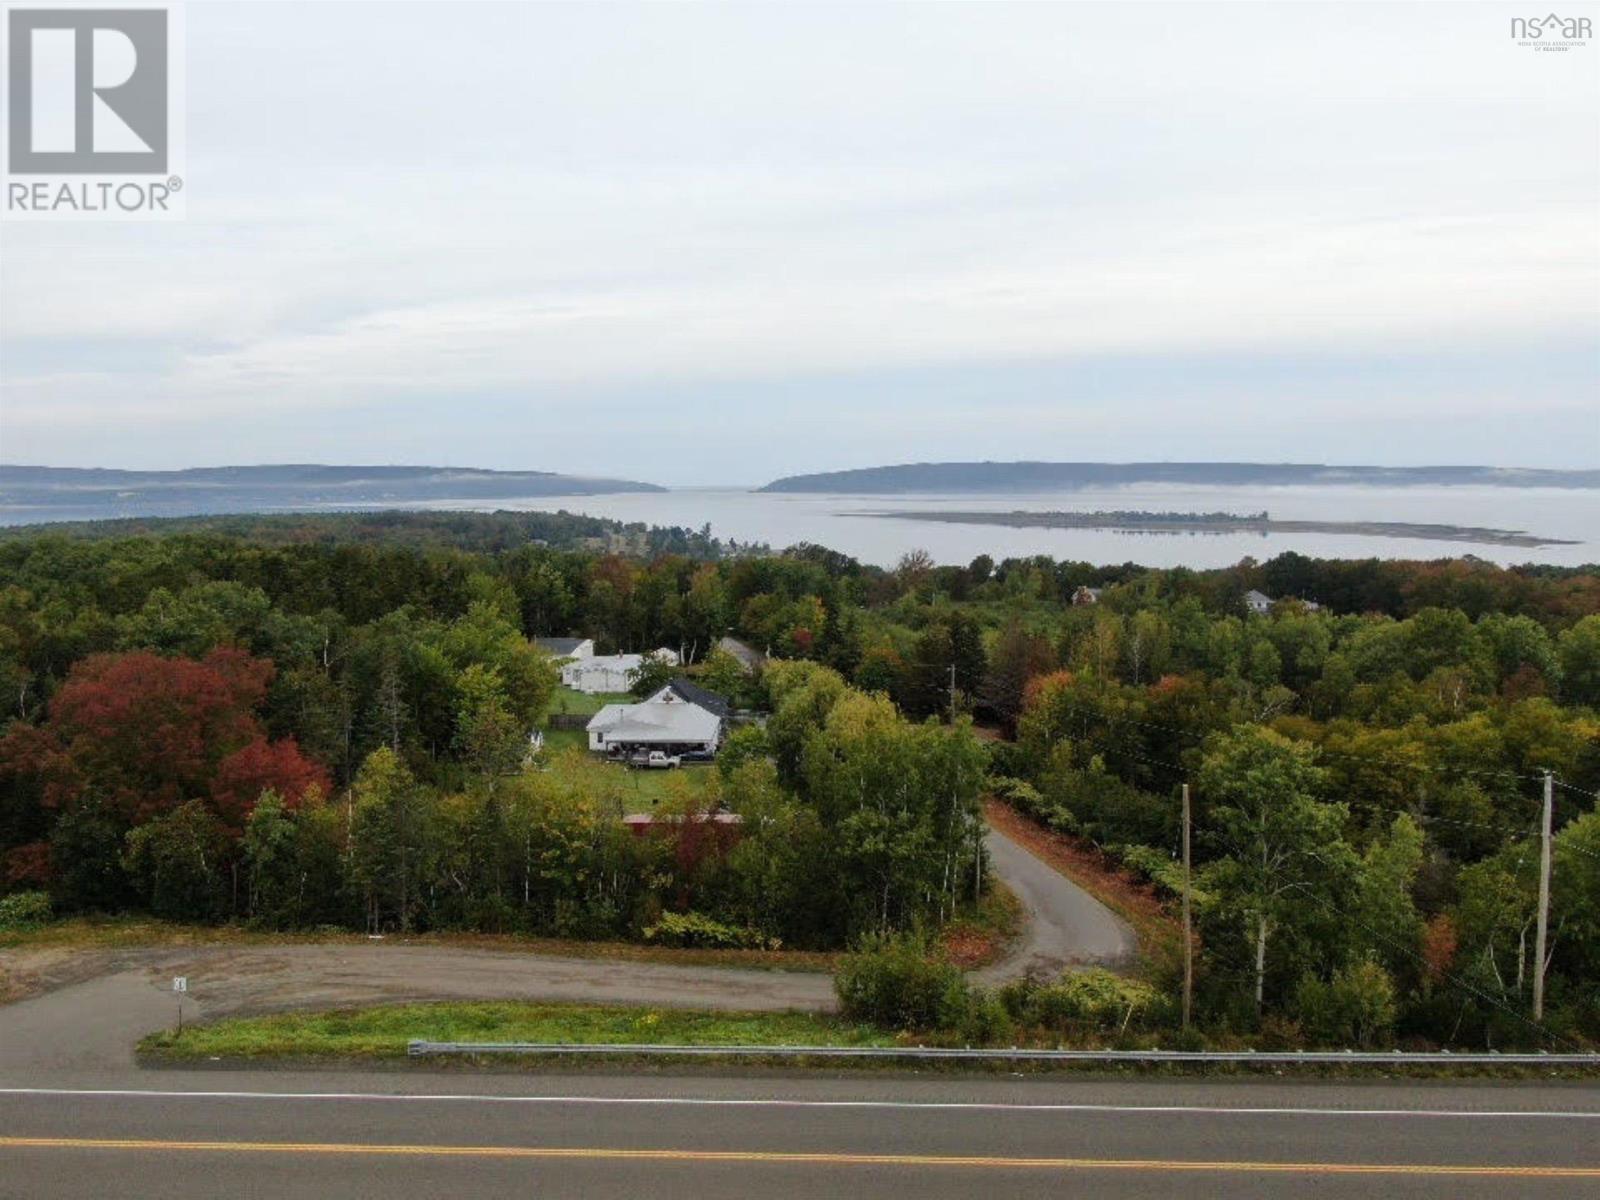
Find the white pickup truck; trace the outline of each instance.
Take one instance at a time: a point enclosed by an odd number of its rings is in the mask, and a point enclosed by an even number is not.
[[[667,754],[661,751],[651,751],[647,753],[636,753],[629,758],[629,765],[634,768],[651,769],[669,769],[681,766],[681,756]]]

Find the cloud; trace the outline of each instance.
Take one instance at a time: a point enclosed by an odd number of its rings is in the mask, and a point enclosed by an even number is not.
[[[658,10],[456,5],[393,7],[196,6],[189,16],[190,218],[184,225],[9,226],[0,289],[0,427],[9,455],[78,463],[112,445],[122,461],[239,455],[210,425],[277,431],[252,443],[301,459],[351,460],[351,423],[405,421],[417,447],[451,445],[456,462],[487,462],[591,396],[639,415],[606,431],[606,459],[649,464],[659,453],[658,398],[673,396],[669,426],[706,447],[701,462],[748,461],[776,441],[804,453],[805,411],[843,413],[867,462],[903,458],[904,443],[939,429],[938,457],[962,456],[964,416],[932,421],[942,372],[985,394],[1002,454],[1030,454],[1030,424],[1101,430],[1122,411],[1173,425],[1184,395],[1203,390],[1224,422],[1299,403],[1306,426],[1365,420],[1389,405],[1417,414],[1567,412],[1596,373],[1484,390],[1444,370],[1407,374],[1406,362],[1449,363],[1490,347],[1504,366],[1591,338],[1600,305],[1593,67],[1574,57],[1518,53],[1487,13],[1461,8],[1275,7],[1190,5]],[[1340,363],[1341,395],[1287,371],[1227,394],[1225,362],[1253,355],[1270,362]],[[1523,462],[1594,458],[1580,423],[1558,448],[1498,441],[1483,448]],[[1191,363],[1199,378],[1140,385],[1118,365],[1129,356]],[[1125,391],[1091,404],[1059,382],[1095,376],[1094,364]],[[1294,426],[1276,426],[1273,457],[1317,456]],[[843,380],[894,380],[867,398]],[[1032,366],[1076,364],[1047,383]],[[92,427],[129,433],[108,443],[85,436]]]

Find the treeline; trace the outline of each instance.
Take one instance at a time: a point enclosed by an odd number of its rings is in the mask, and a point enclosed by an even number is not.
[[[644,525],[559,511],[553,513],[514,511],[479,512],[378,510],[354,512],[277,514],[237,514],[117,518],[53,523],[46,527],[49,535],[93,540],[207,534],[271,545],[358,543],[454,550],[493,554],[535,544],[572,551],[618,540],[645,554],[679,554],[709,560],[765,549],[713,537],[708,524],[698,529]],[[40,525],[0,526],[0,540],[33,540],[41,535]]]
[[[623,825],[627,773],[574,751],[553,766],[522,762],[527,713],[507,713],[494,670],[473,662],[456,679],[455,758],[473,769],[424,779],[391,744],[366,753],[347,788],[333,789],[328,773],[290,738],[273,741],[255,715],[273,675],[270,662],[219,649],[201,660],[139,652],[93,656],[75,665],[40,723],[13,722],[0,742],[5,891],[47,890],[58,911],[145,911],[177,921],[241,921],[271,929],[466,930],[594,938],[643,938],[668,944],[755,948],[843,946],[866,932],[938,927],[984,888],[979,795],[988,759],[969,727],[909,724],[886,699],[851,690],[834,671],[806,662],[776,664],[763,680],[773,718],[734,735],[707,787],[681,787],[640,831]]]
[[[1092,841],[1170,891],[1178,842],[1178,787],[1193,786],[1200,885],[1202,1019],[1224,1029],[1325,1029],[1371,999],[1385,1033],[1478,1043],[1528,1040],[1539,788],[1553,771],[1557,854],[1551,924],[1549,1037],[1600,1037],[1600,853],[1593,814],[1600,770],[1600,572],[1478,563],[1326,562],[1291,555],[1204,572],[1019,559],[943,567],[918,554],[885,571],[817,546],[739,558],[568,550],[524,543],[491,552],[330,539],[282,543],[188,532],[174,537],[83,540],[45,534],[0,543],[0,888],[48,888],[66,908],[137,906],[298,926],[495,928],[812,946],[842,945],[863,932],[936,923],[983,885],[975,805],[986,757],[960,731],[968,714],[995,729],[990,786],[1057,828]],[[590,635],[602,651],[673,646],[718,689],[772,714],[764,735],[742,734],[723,756],[709,800],[742,817],[740,835],[712,853],[718,822],[687,820],[641,840],[620,830],[609,771],[524,772],[521,760],[555,683],[529,637]],[[729,633],[780,660],[758,681],[710,647]],[[1249,588],[1279,598],[1266,616],[1247,612]]]

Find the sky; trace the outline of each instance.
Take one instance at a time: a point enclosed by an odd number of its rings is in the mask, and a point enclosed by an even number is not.
[[[191,3],[187,5],[187,218],[184,222],[0,224],[0,461],[148,469],[249,462],[414,463],[603,474],[680,485],[743,485],[803,471],[949,459],[1234,460],[1593,467],[1600,464],[1600,39],[1568,53],[1533,53],[1508,34],[1526,4],[547,5]],[[1600,4],[1561,8],[1600,23]]]

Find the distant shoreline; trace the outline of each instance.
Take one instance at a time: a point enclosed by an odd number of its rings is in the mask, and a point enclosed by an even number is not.
[[[1197,513],[1017,511],[1005,512],[942,511],[872,511],[843,512],[837,515],[1021,528],[1079,529],[1166,534],[1293,533],[1331,534],[1440,541],[1528,548],[1582,544],[1576,540],[1532,535],[1524,531],[1444,524],[1368,521],[1275,520],[1266,514]]]
[[[945,462],[904,464],[789,476],[764,485],[761,492],[868,494],[941,493],[998,494],[1089,489],[1132,484],[1174,484],[1196,486],[1469,486],[1515,488],[1600,489],[1600,470],[1437,465],[1406,467],[1301,463],[1182,462],[1117,463],[1020,461],[1016,462]]]

